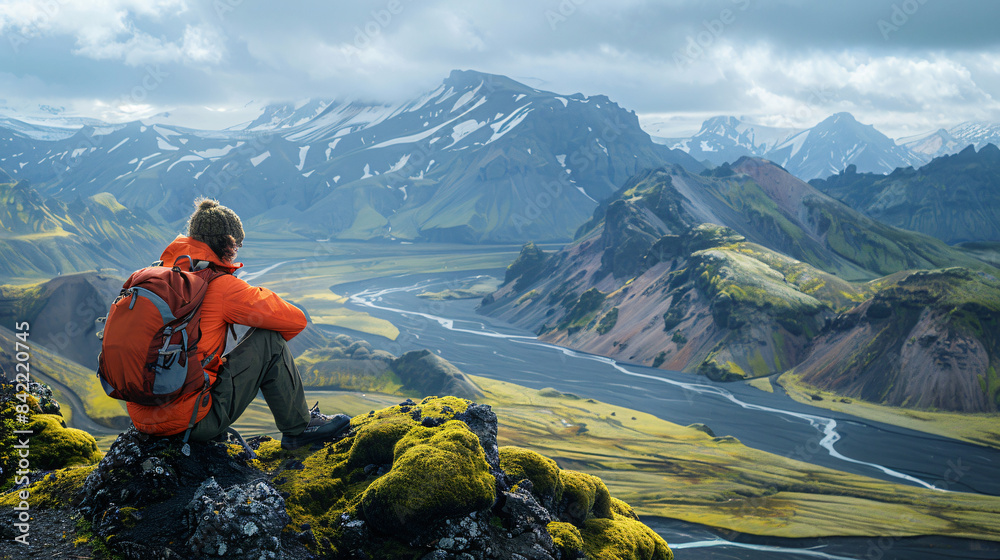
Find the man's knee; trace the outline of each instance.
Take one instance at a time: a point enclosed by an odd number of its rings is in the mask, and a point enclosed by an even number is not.
[[[245,342],[250,345],[271,347],[279,349],[286,346],[286,342],[282,336],[278,332],[271,330],[255,328],[254,332],[249,334]]]

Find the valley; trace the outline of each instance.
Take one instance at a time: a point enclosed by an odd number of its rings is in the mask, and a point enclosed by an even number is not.
[[[312,402],[354,415],[438,392],[490,404],[501,416],[499,442],[538,450],[567,468],[597,475],[680,551],[704,549],[753,557],[858,558],[871,537],[902,539],[913,558],[933,557],[933,547],[996,550],[1000,525],[1000,485],[993,475],[1000,460],[999,294],[993,186],[998,161],[989,126],[968,126],[901,145],[842,112],[807,130],[752,126],[733,118],[709,119],[697,136],[665,143],[642,130],[638,116],[602,95],[559,95],[498,75],[455,70],[438,87],[412,99],[390,103],[321,100],[267,106],[256,119],[235,129],[205,131],[146,121],[71,129],[0,119],[0,195],[7,203],[0,219],[0,318],[33,324],[35,375],[52,386],[70,426],[85,428],[106,451],[128,421],[120,402],[107,399],[92,372],[99,345],[96,322],[129,271],[147,265],[179,230],[196,194],[218,197],[242,216],[247,235],[238,277],[274,291],[306,312],[310,326],[290,343]],[[276,434],[266,407],[257,402],[237,425],[247,435]],[[0,327],[0,367],[11,372],[13,333]],[[958,137],[978,146],[960,150]]]
[[[308,245],[281,239],[260,239],[245,248],[246,274],[256,283],[289,295],[315,316],[366,318],[362,320],[321,323],[319,329],[369,340],[374,348],[398,354],[429,347],[465,372],[485,394],[481,401],[492,405],[511,423],[501,426],[501,442],[535,447],[569,467],[600,475],[614,492],[635,505],[641,515],[682,520],[717,528],[715,538],[691,541],[682,536],[694,531],[662,523],[661,534],[671,542],[727,547],[727,540],[744,541],[743,534],[801,538],[840,535],[961,535],[974,539],[990,538],[989,520],[1000,514],[990,499],[953,502],[931,487],[990,495],[1000,493],[986,477],[995,458],[978,447],[891,428],[840,413],[833,416],[787,398],[780,390],[770,396],[741,383],[714,384],[692,375],[627,365],[537,342],[535,335],[476,314],[477,299],[430,299],[421,295],[454,292],[483,283],[486,276],[497,277],[520,250],[515,246],[476,247],[428,244],[400,245],[340,242]],[[334,392],[309,389],[309,399],[320,401],[324,410],[358,414],[395,403],[402,397],[364,390]],[[256,403],[238,425],[244,434],[275,433],[266,407]],[[901,522],[871,532],[871,518],[844,516],[845,511],[893,516]],[[759,554],[796,555],[794,541],[765,541]],[[953,511],[969,525],[942,525],[942,510]],[[837,549],[846,559],[860,553],[861,542]],[[957,481],[947,465],[958,457],[963,468]],[[108,446],[115,437],[111,432],[98,440]],[[98,395],[87,401],[114,403]]]

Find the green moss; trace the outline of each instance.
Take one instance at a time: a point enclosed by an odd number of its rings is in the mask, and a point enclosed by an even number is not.
[[[516,260],[507,267],[503,284],[507,284],[516,279],[514,290],[520,292],[529,286],[538,279],[548,258],[546,254],[531,241],[522,247],[521,251]]]
[[[430,523],[442,518],[459,516],[490,507],[495,500],[495,480],[491,474],[478,438],[463,422],[452,420],[436,428],[414,427],[396,445],[392,469],[385,475],[375,480],[362,495],[361,504],[365,517],[376,531],[392,534],[398,532],[415,533]]]
[[[749,364],[752,370],[753,376],[757,377],[773,373],[759,349],[749,358]],[[745,377],[745,374],[740,373]]]
[[[562,501],[562,509],[572,523],[579,524],[591,516],[605,518],[611,518],[611,497],[605,484],[598,477],[585,473],[567,470],[562,470],[560,474],[564,489]]]
[[[552,538],[556,548],[562,552],[564,558],[574,558],[579,556],[583,552],[584,542],[579,529],[575,526],[569,523],[555,521],[548,523],[546,528],[549,534]]]
[[[84,519],[84,516],[79,516],[76,521],[76,536],[73,542],[75,548],[83,547],[90,550],[95,558],[111,560],[123,560],[123,557],[111,551],[107,546],[103,539],[94,537],[92,524]],[[85,558],[90,558],[82,554],[78,557]]]
[[[673,555],[666,542],[650,528],[636,520],[615,515],[613,519],[601,518],[593,518],[586,521],[581,531],[584,542],[584,550],[588,557],[603,560],[672,560]]]
[[[597,326],[596,331],[602,335],[610,331],[615,325],[617,321],[619,311],[618,307],[613,307],[610,311],[603,316]]]
[[[66,428],[61,416],[46,414],[35,414],[28,428],[34,432],[30,439],[32,467],[43,470],[49,470],[72,466],[86,465],[99,461],[102,456],[95,439],[89,433],[73,428]]]
[[[610,510],[614,515],[636,520],[639,520],[638,516],[629,504],[617,498],[611,497],[610,504]]]
[[[450,397],[428,397],[413,405],[398,405],[354,417],[349,435],[314,452],[305,448],[291,452],[281,449],[278,441],[271,440],[260,445],[255,465],[271,474],[278,488],[287,493],[286,506],[294,527],[309,524],[318,543],[315,552],[325,556],[337,557],[341,539],[342,515],[366,519],[373,530],[380,532],[379,549],[371,551],[377,557],[407,558],[419,554],[409,548],[407,535],[420,530],[425,523],[489,508],[493,504],[495,481],[489,472],[479,440],[464,423],[449,419],[468,409],[469,401]],[[365,472],[365,466],[392,464],[389,472],[380,477]],[[429,417],[448,421],[434,428],[424,427],[416,420]]]
[[[661,366],[666,360],[667,353],[664,351],[660,351],[657,355],[653,360],[652,367],[657,368]]]
[[[746,377],[746,373],[739,365],[732,361],[726,361],[726,367],[730,373],[737,375],[741,377]]]
[[[594,317],[602,305],[606,298],[606,294],[594,288],[590,288],[577,299],[559,325],[559,329],[576,329],[581,328],[588,324]],[[617,312],[614,319],[617,320]]]
[[[353,440],[353,444],[349,453],[349,463],[356,467],[363,467],[369,464],[388,464],[393,462],[395,445],[412,429],[419,424],[410,416],[402,416],[387,419],[383,422],[374,423],[367,429],[360,432]]]
[[[531,290],[518,298],[516,302],[519,305],[529,300],[537,298],[541,293],[537,290]]]
[[[30,507],[34,509],[63,508],[70,506],[70,503],[82,487],[87,476],[95,469],[97,465],[90,465],[79,467],[73,467],[56,470],[35,481],[28,487]],[[18,492],[11,492],[0,497],[0,507],[6,508],[16,506],[20,500]]]
[[[562,498],[564,487],[559,468],[555,461],[530,450],[513,446],[505,446],[499,448],[501,468],[505,471],[513,483],[526,479],[530,480],[532,484],[532,493],[544,502],[557,503]]]

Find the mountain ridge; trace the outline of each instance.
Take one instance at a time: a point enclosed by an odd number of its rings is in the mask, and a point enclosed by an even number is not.
[[[15,180],[28,179],[44,194],[61,198],[107,191],[128,207],[146,211],[161,226],[177,225],[188,215],[190,201],[201,194],[220,199],[239,213],[249,226],[311,238],[442,240],[472,243],[486,241],[567,240],[600,200],[610,195],[624,179],[644,168],[678,163],[696,171],[704,167],[685,154],[654,143],[640,127],[636,115],[603,96],[561,95],[532,88],[505,77],[471,71],[455,71],[436,89],[412,100],[394,104],[312,101],[304,104],[274,105],[240,130],[198,131],[170,125],[140,123],[79,128],[71,137],[43,141],[9,128],[0,137],[0,159]]]
[[[874,219],[887,224],[931,235],[949,244],[968,242],[987,242],[1000,241],[1000,198],[995,187],[1000,181],[1000,150],[994,144],[987,144],[977,151],[971,144],[958,153],[939,157],[917,169],[899,169],[888,175],[860,173],[852,165],[837,175],[811,181],[812,185]]]
[[[709,162],[714,165],[733,162],[742,157],[759,157],[773,161],[805,181],[835,174],[852,164],[866,172],[888,173],[899,167],[917,166],[926,162],[929,158],[895,142],[869,125],[860,124],[850,113],[842,112],[831,115],[811,128],[802,129],[770,127],[743,122],[732,116],[714,117],[705,121],[698,133],[689,138],[666,139],[666,145],[686,151],[696,159]]]
[[[720,381],[766,376],[795,369],[811,384],[834,390],[843,387],[858,398],[879,398],[896,405],[946,407],[965,412],[995,412],[1000,406],[993,380],[1000,347],[988,334],[991,314],[1000,301],[999,271],[929,237],[889,227],[864,217],[765,160],[744,158],[735,166],[724,165],[695,178],[676,168],[636,176],[620,190],[616,198],[601,205],[574,243],[549,256],[529,244],[510,267],[501,287],[483,300],[479,311],[533,331],[544,341],[632,363],[702,374]],[[924,361],[918,376],[899,369],[921,353],[899,341],[940,331],[942,343],[927,350],[938,358]],[[860,376],[870,379],[863,389],[818,379]],[[910,269],[953,267],[930,282]],[[962,313],[932,313],[921,320],[919,309],[963,309]],[[979,390],[982,399],[961,399],[958,394]],[[950,386],[945,381],[952,370],[963,379]],[[885,379],[893,379],[897,392],[887,392]],[[844,272],[867,270],[869,275],[852,277]],[[917,398],[932,387],[937,398]]]

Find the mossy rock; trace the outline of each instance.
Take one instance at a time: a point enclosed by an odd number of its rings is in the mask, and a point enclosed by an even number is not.
[[[564,470],[559,473],[564,489],[561,504],[559,510],[564,513],[565,517],[574,524],[581,524],[591,516],[601,518],[612,518],[611,501],[611,496],[606,486],[600,478],[586,473],[568,470]]]
[[[514,446],[505,446],[499,448],[500,458],[500,466],[506,473],[510,482],[516,484],[524,480],[529,480],[532,486],[531,492],[544,506],[549,507],[559,502],[562,498],[564,485],[559,468],[555,461],[530,450]]]
[[[623,501],[617,498],[611,497],[610,502],[610,510],[615,515],[639,521],[639,518],[630,505]]]
[[[605,560],[673,560],[673,554],[666,542],[651,529],[639,521],[618,515],[611,518],[593,518],[586,521],[580,531],[584,541],[584,550],[589,558]]]
[[[515,292],[520,292],[532,284],[539,278],[549,257],[531,241],[523,246],[519,255],[507,268],[503,283],[505,285],[516,279],[514,287]]]
[[[547,524],[547,530],[553,541],[557,549],[561,551],[564,558],[577,558],[583,556],[584,543],[583,538],[578,528],[572,524],[558,521],[554,521]]]
[[[28,490],[30,495],[29,502],[32,509],[66,508],[70,506],[73,499],[82,487],[87,476],[96,468],[96,464],[86,466],[63,468],[47,474],[43,477],[34,481]],[[0,496],[0,508],[14,508],[20,500],[19,493],[15,491]]]
[[[426,526],[443,518],[461,516],[476,511],[490,508],[495,500],[495,479],[491,473],[478,438],[464,422],[452,420],[438,427],[414,427],[396,444],[392,468],[387,474],[375,480],[365,491],[361,499],[361,507],[365,518],[376,531],[390,534],[417,533]]]
[[[88,465],[99,461],[102,456],[95,439],[89,433],[73,428],[67,428],[61,416],[49,414],[37,414],[32,417],[32,421],[27,429],[33,432],[30,441],[31,462],[33,468],[44,470],[52,470],[72,466]]]
[[[357,467],[363,467],[370,464],[389,464],[393,463],[395,446],[409,431],[419,424],[409,416],[400,415],[399,417],[387,419],[383,422],[373,424],[366,429],[359,432],[353,440],[349,457],[350,465]]]

